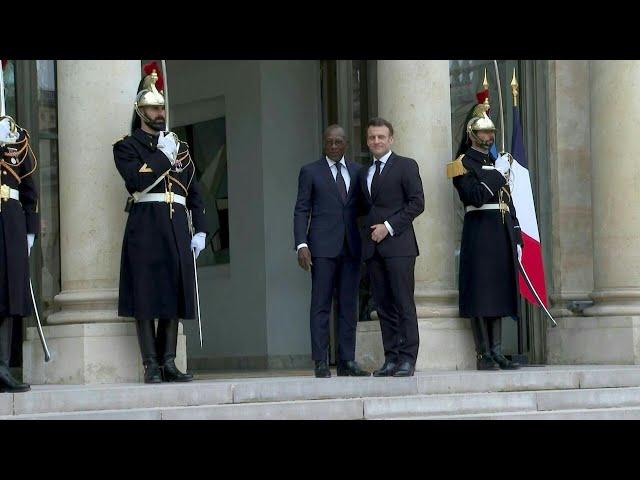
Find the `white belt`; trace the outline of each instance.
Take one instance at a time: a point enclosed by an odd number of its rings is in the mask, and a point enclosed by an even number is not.
[[[507,212],[510,212],[508,205],[504,204],[485,204],[480,207],[468,206],[464,209],[468,212],[480,210],[503,210]]]
[[[11,188],[6,185],[2,185],[1,187],[0,185],[0,198],[3,200],[13,199],[19,201],[20,195],[19,191],[15,189]]]
[[[139,196],[135,199],[135,203],[146,202],[154,202],[173,203],[177,203],[186,206],[186,197],[176,194],[172,192],[167,192],[165,193],[147,193]]]

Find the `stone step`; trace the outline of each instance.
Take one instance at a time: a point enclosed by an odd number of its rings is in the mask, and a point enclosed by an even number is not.
[[[363,419],[363,399],[339,399],[337,400],[327,400],[257,403],[250,404],[220,405],[116,410],[73,412],[17,415],[4,417],[0,416],[0,420],[286,420],[348,420]]]
[[[371,419],[403,416],[407,417],[469,413],[480,413],[503,412],[536,410],[536,392],[491,392],[490,393],[450,394],[420,395],[401,397],[375,398],[365,399],[364,404],[364,418]]]
[[[368,378],[346,377],[328,379],[302,378],[274,378],[258,379],[234,386],[234,403],[249,402],[266,402],[311,399],[351,398],[429,394],[550,390],[589,388],[640,387],[640,366],[604,367],[559,367],[525,368],[515,371],[480,372],[474,371],[442,372],[419,372],[412,378]]]
[[[375,420],[640,420],[640,407],[618,407],[616,408],[578,409],[551,411],[529,411],[509,413],[505,412],[452,415],[442,415],[402,417],[382,417]]]
[[[516,392],[502,392],[438,395],[423,395],[364,399],[364,414],[366,419],[408,417],[421,417],[439,415],[452,415],[483,413],[492,413],[549,411],[627,407],[640,407],[640,388],[635,387],[619,388],[563,390]]]
[[[14,395],[13,408],[14,415],[60,412],[94,411],[99,410],[121,410],[178,406],[206,405],[232,403],[232,384],[213,382],[194,382],[183,384],[169,384],[147,385],[142,384],[126,385],[63,387],[58,386],[38,387],[33,387],[32,391]]]
[[[157,407],[126,409],[97,409],[93,411],[61,411],[37,414],[32,413],[4,416],[0,419],[158,419],[182,420],[197,419],[201,420],[228,419],[298,419],[321,420],[424,418],[472,418],[474,414],[480,418],[493,414],[498,418],[517,418],[536,414],[536,418],[546,418],[537,414],[549,413],[549,419],[560,413],[577,411],[578,416],[583,415],[582,410],[623,409],[640,408],[640,387],[628,388],[480,393],[460,394],[411,395],[400,397],[379,397],[352,399],[315,400],[232,404],[222,405],[200,405],[176,407]]]
[[[355,399],[376,400],[369,405],[373,415],[393,415],[395,410],[417,415],[431,415],[430,407],[443,414],[450,413],[452,408],[462,408],[471,413],[475,405],[494,404],[495,411],[522,410],[540,402],[543,406],[548,398],[540,395],[545,391],[561,390],[578,394],[586,402],[583,390],[597,388],[640,387],[640,367],[635,366],[563,367],[526,368],[516,371],[481,372],[473,371],[447,372],[420,372],[409,378],[381,378],[333,377],[329,379],[306,377],[254,378],[222,380],[199,380],[191,383],[150,385],[131,384],[74,386],[47,385],[33,387],[32,391],[22,394],[0,394],[0,416],[92,411],[128,410],[179,407],[202,407],[231,404],[287,402],[316,400]],[[524,395],[488,396],[482,401],[472,395],[481,392],[496,394],[538,392],[534,397]],[[608,398],[605,391],[589,397],[596,407]],[[568,408],[575,399],[569,395],[560,400],[553,395],[549,401],[566,402]],[[439,397],[422,401],[417,398],[462,394],[466,399]],[[636,402],[634,394],[627,400],[616,394],[609,400]]]
[[[2,416],[0,420],[236,420],[354,420],[361,419],[384,420],[427,420],[431,419],[448,420],[507,420],[528,419],[532,420],[573,419],[640,419],[640,397],[636,398],[636,406],[622,406],[602,408],[576,408],[539,411],[535,403],[536,395],[543,393],[549,397],[556,397],[561,405],[565,403],[564,392],[518,392],[512,393],[457,394],[451,395],[416,396],[397,398],[345,399],[255,403],[156,408],[143,408],[123,410],[106,410]],[[602,405],[622,399],[623,403],[631,398],[629,389],[616,389],[609,392]],[[594,399],[603,392],[586,390],[587,398],[583,403],[594,405]],[[386,403],[386,407],[381,414],[380,402]],[[626,390],[615,396],[609,395],[618,390]],[[421,414],[417,414],[416,402],[420,404]],[[388,408],[389,403],[393,403],[393,409]]]
[[[640,418],[640,387],[627,388],[512,392],[417,395],[397,397],[380,397],[345,399],[315,400],[166,407],[69,411],[36,414],[32,413],[3,416],[0,419],[153,419],[160,420],[268,419],[329,420],[363,419],[492,418],[500,419],[519,418],[566,418],[574,414],[578,418],[609,418]],[[589,415],[586,410],[593,410]]]

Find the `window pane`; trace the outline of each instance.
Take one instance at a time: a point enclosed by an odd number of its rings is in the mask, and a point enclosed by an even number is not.
[[[16,99],[15,76],[15,60],[9,60],[3,71],[3,77],[5,89],[5,101],[6,115],[10,116],[16,120]]]
[[[172,129],[178,136],[189,144],[192,158],[196,167],[196,174],[205,203],[206,217],[210,232],[205,250],[202,251],[197,260],[199,266],[226,264],[230,263],[229,226],[228,190],[226,143],[226,120],[224,116],[214,119]]]
[[[39,206],[41,226],[40,243],[42,254],[42,268],[40,274],[40,297],[42,302],[43,316],[47,316],[53,312],[53,299],[60,291],[60,242],[59,219],[58,174],[57,98],[55,68],[55,61],[45,60],[37,60],[37,68],[38,144],[38,171],[40,183],[39,188],[40,199]]]
[[[451,155],[455,156],[462,139],[466,136],[464,123],[467,115],[472,107],[477,104],[476,93],[483,89],[482,84],[486,67],[489,86],[489,102],[491,107],[489,115],[498,129],[502,128],[499,119],[499,99],[494,65],[492,60],[450,60],[450,82],[452,126],[452,143],[453,151]],[[503,96],[509,91],[504,83],[506,78],[506,62],[501,60],[497,62],[501,77]],[[509,103],[504,103],[505,117],[510,115]],[[500,136],[498,131],[496,137],[496,148],[500,149]],[[508,121],[506,117],[505,122],[508,126]],[[502,99],[506,102],[507,98]]]

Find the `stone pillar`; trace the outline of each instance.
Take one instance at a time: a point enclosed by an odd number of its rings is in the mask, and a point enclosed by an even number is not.
[[[635,153],[636,138],[640,129],[640,94],[637,87],[640,82],[640,61],[590,61],[590,103],[593,233],[594,290],[591,296],[595,304],[584,311],[587,318],[572,318],[563,328],[567,331],[555,344],[554,363],[640,363],[640,234],[640,191],[636,182],[640,175],[640,164]]]
[[[415,294],[419,320],[420,346],[417,369],[439,368],[446,369],[474,368],[475,362],[474,346],[468,320],[458,318],[457,293],[455,286],[455,247],[457,243],[451,180],[446,178],[445,164],[452,160],[449,62],[445,60],[426,61],[382,60],[378,62],[378,89],[379,115],[392,123],[395,131],[393,151],[418,161],[425,194],[425,212],[413,222],[420,250],[415,269],[416,285]],[[383,358],[379,324],[372,322],[359,325],[358,341],[363,340],[359,358],[365,365],[382,364]]]
[[[589,62],[550,60],[549,65],[549,107],[550,183],[553,251],[552,262],[553,291],[550,296],[552,303],[552,312],[556,318],[575,316],[578,311],[570,306],[571,301],[589,301],[593,286],[593,252],[592,229],[591,187],[589,76]]]
[[[558,322],[558,328],[546,328],[546,362],[553,364],[575,363],[584,347],[575,335],[576,329],[586,325],[582,310],[588,304],[593,287],[592,175],[590,140],[590,102],[589,61],[570,61],[550,60],[549,65],[549,111],[550,177],[552,232],[552,273],[551,311]]]
[[[62,292],[54,299],[60,310],[49,317],[44,331],[52,354],[52,361],[45,365],[35,328],[28,329],[24,350],[24,377],[33,384],[53,383],[86,384],[139,381],[142,377],[142,369],[134,322],[117,316],[117,304],[121,245],[126,216],[123,210],[127,193],[113,161],[112,144],[129,131],[135,93],[141,74],[140,60],[107,61],[65,60],[57,62],[59,150],[61,260]],[[184,335],[179,343],[183,368],[185,368],[184,349]]]

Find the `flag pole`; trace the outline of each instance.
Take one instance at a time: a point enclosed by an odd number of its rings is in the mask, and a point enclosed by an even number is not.
[[[501,132],[501,150],[500,154],[506,153],[505,144],[505,135],[504,112],[502,95],[500,78],[497,60],[493,60],[496,77],[497,86],[499,99]]]
[[[164,77],[164,86],[163,86],[165,102],[165,117],[166,121],[165,122],[167,130],[168,132],[169,130],[169,96],[167,74],[166,60],[161,60],[162,69]]]
[[[512,80],[510,84],[512,91],[513,102],[513,106],[516,107],[518,106],[518,97],[519,93],[518,91],[519,85],[516,78],[516,70],[514,66]]]

